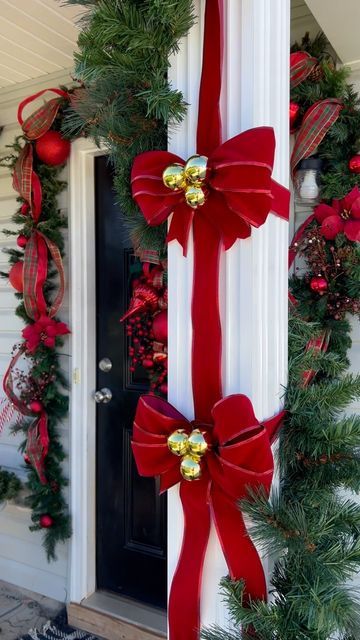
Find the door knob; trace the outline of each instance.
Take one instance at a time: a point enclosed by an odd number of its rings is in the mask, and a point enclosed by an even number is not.
[[[94,398],[97,403],[103,403],[105,404],[110,402],[112,398],[112,393],[110,389],[106,388],[102,388],[94,393]]]

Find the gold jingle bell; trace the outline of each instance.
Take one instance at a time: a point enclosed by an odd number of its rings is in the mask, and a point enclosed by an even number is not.
[[[176,163],[165,168],[162,175],[163,182],[165,186],[172,190],[179,190],[185,188],[186,184],[185,181],[184,166],[180,164]]]
[[[178,456],[182,456],[188,453],[189,448],[188,445],[188,436],[186,432],[182,429],[178,429],[171,434],[168,438],[167,443],[169,449],[174,455]]]
[[[202,432],[198,429],[194,429],[191,433],[188,439],[188,443],[190,454],[197,456],[203,456],[206,452],[208,448],[208,444]]]
[[[194,456],[190,455],[185,455],[182,460],[180,466],[180,471],[183,478],[188,481],[192,481],[200,478],[201,474],[201,465],[198,458]]]
[[[192,155],[187,161],[184,169],[184,173],[186,178],[189,182],[194,183],[202,182],[206,179],[207,165],[208,157],[200,155]]]
[[[187,203],[190,207],[195,209],[204,204],[205,200],[205,194],[202,188],[194,186],[188,186],[185,191],[185,198]]]

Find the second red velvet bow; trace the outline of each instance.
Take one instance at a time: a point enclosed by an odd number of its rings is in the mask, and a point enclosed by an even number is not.
[[[177,568],[173,579],[169,603],[169,627],[177,629],[177,638],[185,640],[196,638],[199,625],[199,606],[202,570],[210,529],[211,518],[213,519],[232,579],[243,579],[245,584],[245,598],[266,599],[266,584],[262,565],[256,549],[247,533],[245,524],[237,501],[247,496],[248,488],[255,489],[263,487],[267,493],[270,489],[273,473],[273,460],[271,445],[284,414],[284,411],[260,424],[256,418],[250,401],[245,395],[231,395],[216,403],[212,410],[213,424],[208,425],[190,422],[169,403],[155,396],[142,396],[139,401],[134,423],[132,447],[139,473],[144,476],[160,476],[160,492],[164,491],[180,482],[180,493],[184,515],[184,534],[182,548]],[[196,481],[191,482],[184,479],[187,475],[182,468],[186,458],[193,458],[199,465]],[[187,624],[183,625],[182,614],[187,611]],[[177,448],[172,446],[173,442],[180,444]],[[202,447],[200,443],[199,433],[202,437]]]
[[[275,140],[273,129],[269,127],[258,127],[241,133],[222,144],[207,158],[201,156],[206,164],[203,180],[197,182],[195,177],[191,186],[202,187],[204,194],[204,202],[196,207],[189,205],[186,198],[186,181],[170,188],[164,184],[164,171],[168,168],[177,166],[181,169],[186,169],[186,163],[181,157],[167,151],[152,151],[141,154],[135,158],[131,174],[133,196],[148,223],[152,225],[159,225],[173,213],[168,235],[168,241],[177,239],[183,248],[184,255],[186,255],[189,232],[194,215],[202,216],[217,229],[226,249],[230,248],[237,238],[248,238],[251,233],[251,226],[259,227],[264,223],[270,210],[287,220],[288,214],[289,191],[271,179],[274,160]]]

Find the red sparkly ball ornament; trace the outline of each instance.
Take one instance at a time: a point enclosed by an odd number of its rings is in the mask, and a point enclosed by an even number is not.
[[[59,132],[50,130],[38,139],[35,144],[36,153],[40,160],[48,165],[55,166],[64,164],[68,158],[70,154],[71,145],[69,141],[63,138]]]
[[[162,343],[166,344],[168,339],[168,317],[167,310],[163,310],[154,317],[152,326],[152,330],[155,340]]]
[[[23,265],[24,265],[23,261],[17,261],[11,268],[9,274],[9,281],[15,290],[19,292],[23,292]]]
[[[349,169],[352,173],[356,173],[356,174],[360,173],[360,154],[356,154],[350,159],[348,164],[349,168]]]
[[[289,113],[290,131],[292,132],[295,130],[296,126],[296,122],[298,118],[300,109],[300,105],[292,101],[290,101],[289,108]]]
[[[43,406],[41,402],[36,400],[32,401],[31,401],[29,406],[30,410],[34,413],[41,413],[42,409],[43,411]]]
[[[161,384],[159,389],[162,394],[167,395],[168,391],[168,385],[166,383],[162,383],[164,384]]]
[[[153,360],[149,358],[145,358],[142,362],[143,367],[149,369],[153,368],[154,364]]]
[[[53,518],[48,514],[44,514],[40,516],[39,523],[42,528],[49,528],[53,526],[54,522]]]
[[[310,283],[310,287],[312,291],[321,295],[326,292],[328,288],[328,284],[326,279],[320,276],[315,276],[311,279]]]
[[[28,239],[22,234],[20,234],[17,239],[17,244],[20,248],[24,248],[26,245],[28,241]]]

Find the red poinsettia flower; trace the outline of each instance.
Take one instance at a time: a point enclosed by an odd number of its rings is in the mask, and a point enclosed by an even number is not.
[[[26,347],[29,352],[34,352],[41,343],[50,348],[55,348],[55,341],[57,336],[68,334],[70,331],[66,324],[62,322],[58,322],[47,316],[41,316],[37,321],[23,329],[22,334],[23,337],[26,341]]]
[[[321,232],[324,237],[329,240],[333,240],[340,232],[344,233],[348,240],[355,242],[360,240],[360,191],[356,185],[343,199],[337,200],[333,199],[332,206],[325,204],[321,204],[316,207],[314,211],[315,218],[321,225]]]

